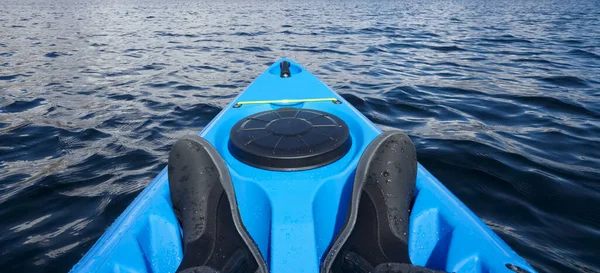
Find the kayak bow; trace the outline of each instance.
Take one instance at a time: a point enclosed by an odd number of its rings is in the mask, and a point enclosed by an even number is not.
[[[281,59],[263,73],[213,119],[199,135],[213,146],[227,164],[234,188],[243,224],[256,243],[271,272],[278,273],[301,272],[318,272],[327,252],[346,218],[357,163],[366,148],[382,131],[340,96],[334,92],[304,68],[289,59]],[[413,264],[451,272],[536,272],[533,268],[504,242],[438,180],[419,164],[417,174],[414,204],[410,218],[409,255]],[[70,272],[174,272],[182,258],[182,233],[171,204],[166,167],[129,206]],[[318,123],[322,131],[315,131],[313,138],[295,137],[308,131],[303,123],[267,115],[288,115],[305,115],[306,119],[324,119]],[[295,146],[303,141],[307,148],[299,153],[295,160],[287,161],[277,157],[277,153],[285,153],[285,145]],[[289,123],[284,132],[278,138],[265,132],[276,130],[263,124],[257,127],[251,123],[258,119],[271,124],[284,120]],[[234,126],[245,133],[255,135],[231,136]],[[329,143],[318,138],[319,134],[329,135]],[[243,146],[245,139],[251,139],[252,145]],[[237,124],[245,118],[245,123]]]

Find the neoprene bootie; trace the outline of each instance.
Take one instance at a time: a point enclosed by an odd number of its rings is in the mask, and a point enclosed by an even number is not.
[[[228,169],[224,161],[212,145],[204,139],[198,136],[186,136],[176,142],[172,148],[169,156],[168,173],[170,193],[173,207],[182,227],[183,235],[183,258],[177,272],[195,273],[212,271],[226,273],[268,272],[266,264],[255,243],[242,223],[232,183]]]
[[[332,244],[325,258],[321,268],[321,273],[343,273],[354,272],[358,273],[377,272],[413,272],[411,271],[380,271],[384,270],[399,270],[405,268],[409,270],[426,269],[411,265],[408,249],[409,220],[411,211],[416,180],[417,163],[415,147],[408,136],[398,131],[389,131],[381,134],[374,139],[365,150],[358,163],[349,208],[349,212],[345,223]],[[383,264],[391,264],[395,267],[379,266]]]

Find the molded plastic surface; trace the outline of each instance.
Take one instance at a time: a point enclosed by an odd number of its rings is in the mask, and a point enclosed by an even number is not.
[[[318,272],[322,257],[345,219],[356,165],[364,149],[381,131],[342,98],[297,64],[286,58],[277,62],[259,77],[212,121],[200,134],[216,148],[229,166],[243,223],[258,245],[272,273]],[[324,102],[295,103],[293,107],[320,110],[334,114],[347,123],[353,143],[347,154],[331,164],[314,169],[294,172],[282,172],[259,169],[242,163],[232,156],[228,149],[229,133],[236,122],[249,115],[286,106],[270,104],[246,105],[239,108],[232,108],[237,101],[323,98],[336,97],[343,104],[335,104]],[[411,260],[415,264],[453,272],[512,272],[504,264],[510,263],[532,272],[536,272],[422,166],[418,165],[417,196],[411,217],[409,243]],[[180,230],[170,203],[166,168],[145,189],[113,224],[71,272],[174,272],[182,258]],[[284,60],[290,61],[292,72],[292,78],[279,77],[279,63]]]

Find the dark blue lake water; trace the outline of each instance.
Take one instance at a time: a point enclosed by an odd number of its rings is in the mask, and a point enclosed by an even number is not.
[[[285,55],[301,63],[381,127],[406,130],[416,144],[419,161],[540,272],[600,272],[600,68],[600,1],[507,0],[503,1],[310,1],[303,3],[288,1],[174,1],[108,1],[46,0],[28,1],[4,0],[0,2],[0,265],[1,272],[64,272],[70,269],[134,198],[165,165],[169,148],[178,137],[201,130],[222,108],[272,62]]]

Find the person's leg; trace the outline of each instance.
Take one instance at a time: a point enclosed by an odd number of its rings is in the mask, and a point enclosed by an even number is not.
[[[175,143],[169,155],[168,171],[169,183],[172,204],[183,231],[183,249],[184,255],[177,272],[195,273],[216,271],[227,272],[256,272],[267,272],[266,265],[257,247],[245,229],[241,221],[230,176],[224,161],[210,143],[198,136],[186,136]]]

